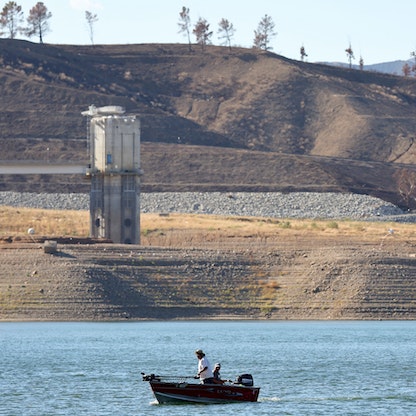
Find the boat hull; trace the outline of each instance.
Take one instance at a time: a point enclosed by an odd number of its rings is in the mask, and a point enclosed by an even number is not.
[[[195,403],[214,404],[240,402],[256,402],[259,394],[260,388],[237,385],[196,384],[190,383],[169,383],[158,381],[151,381],[150,384],[153,392],[158,402],[162,404],[171,403]]]

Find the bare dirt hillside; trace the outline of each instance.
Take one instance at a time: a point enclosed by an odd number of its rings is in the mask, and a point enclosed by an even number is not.
[[[247,189],[254,190],[330,190],[369,193],[408,207],[411,202],[398,191],[400,179],[414,168],[414,133],[416,125],[416,79],[293,61],[278,55],[249,49],[233,49],[211,46],[204,51],[196,47],[190,53],[186,45],[99,45],[95,46],[41,45],[19,40],[0,39],[0,139],[2,146],[0,159],[82,160],[87,162],[86,123],[80,113],[90,105],[119,105],[140,116],[142,123],[143,190]],[[88,183],[80,184],[79,178],[2,177],[1,189],[29,190],[39,182],[40,191],[87,191]]]
[[[136,319],[374,319],[416,319],[415,255],[416,247],[409,237],[388,234],[366,237],[363,224],[363,233],[344,238],[328,233],[309,233],[309,237],[300,231],[294,232],[282,238],[278,235],[255,235],[218,237],[217,233],[197,233],[187,230],[181,243],[175,233],[148,233],[142,246],[124,246],[109,244],[67,244],[68,240],[58,240],[58,253],[44,254],[41,241],[1,242],[0,249],[2,264],[0,275],[0,320],[113,320]],[[168,246],[171,240],[176,240],[176,247]]]

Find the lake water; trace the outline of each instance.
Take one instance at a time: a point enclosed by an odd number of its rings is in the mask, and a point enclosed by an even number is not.
[[[0,415],[78,415],[209,415],[213,414],[236,415],[408,415],[416,414],[416,322],[387,322],[134,322],[112,323],[0,323]],[[259,402],[221,405],[157,405],[147,382],[141,380],[141,372],[165,375],[191,376],[196,373],[197,361],[193,351],[202,347],[212,364],[220,360],[222,367],[222,377],[234,379],[240,373],[252,373],[256,385],[261,387]]]

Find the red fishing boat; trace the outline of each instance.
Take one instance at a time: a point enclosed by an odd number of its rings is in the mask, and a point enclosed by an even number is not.
[[[179,380],[173,381],[166,377],[159,376],[152,374],[147,375],[142,373],[144,381],[148,381],[155,397],[160,404],[173,403],[197,403],[212,404],[240,402],[256,402],[259,395],[260,387],[253,387],[253,379],[251,375],[247,374],[237,377],[236,382],[228,382],[221,384],[199,384],[194,381],[185,381],[189,378],[178,378]]]

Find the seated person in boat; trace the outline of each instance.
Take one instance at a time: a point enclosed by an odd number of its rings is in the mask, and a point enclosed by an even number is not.
[[[221,365],[220,363],[216,363],[214,366],[213,377],[215,383],[218,384],[224,384],[226,380],[222,380],[221,377],[220,373]]]
[[[198,371],[197,376],[203,384],[210,384],[214,383],[214,379],[211,365],[210,365],[209,361],[205,355],[205,353],[200,349],[195,351],[195,353],[198,359]]]

